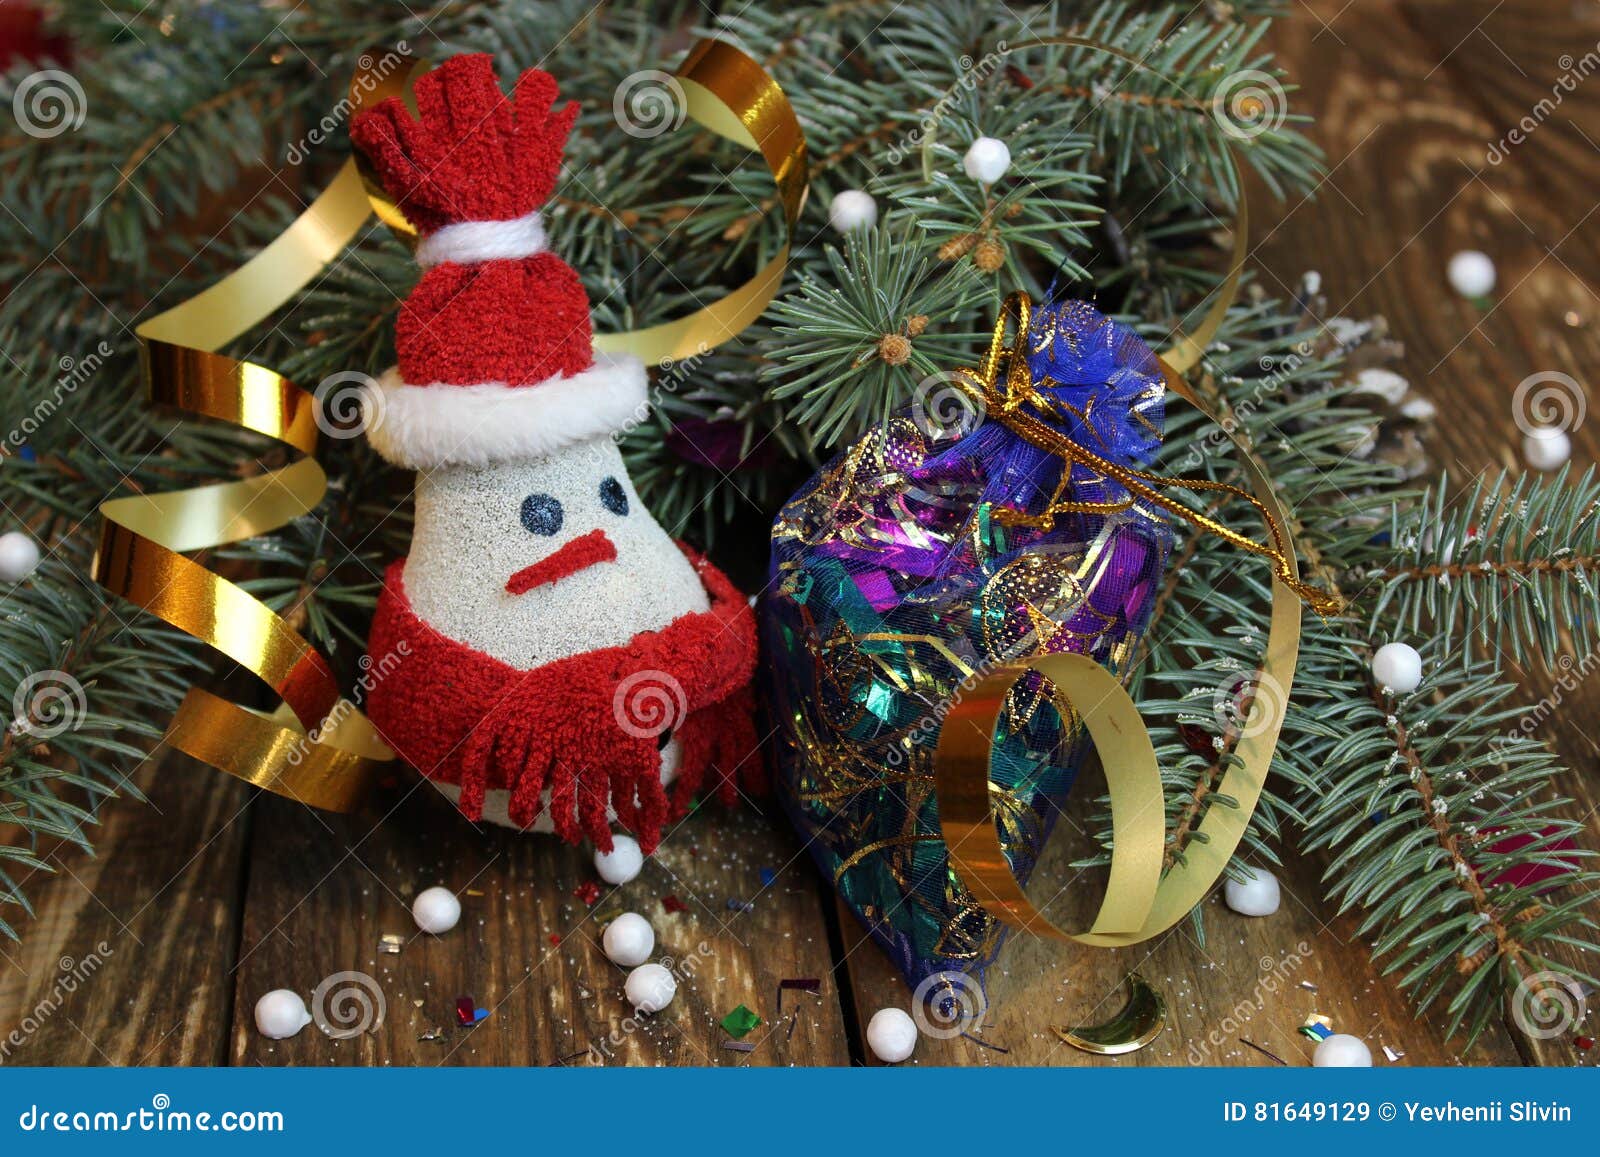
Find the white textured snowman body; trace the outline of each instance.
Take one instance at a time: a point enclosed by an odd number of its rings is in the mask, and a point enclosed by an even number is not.
[[[641,632],[658,630],[684,615],[708,610],[708,597],[692,564],[639,500],[613,438],[601,435],[532,461],[438,467],[417,477],[415,534],[403,577],[413,612],[442,634],[520,670],[579,654],[626,644]],[[594,562],[517,594],[507,588],[515,576],[549,560],[598,530],[615,551],[614,559]],[[486,793],[483,818],[509,827],[508,791],[496,789]],[[680,747],[674,739],[662,747],[662,783],[676,777]],[[547,806],[532,830],[553,830]],[[459,786],[438,784],[452,801],[459,799]]]

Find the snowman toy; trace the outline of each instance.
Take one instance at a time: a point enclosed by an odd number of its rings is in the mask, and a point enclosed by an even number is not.
[[[670,538],[638,499],[615,440],[648,413],[646,372],[640,360],[595,351],[587,296],[576,272],[548,248],[539,209],[551,194],[577,107],[555,108],[556,82],[541,70],[523,72],[511,97],[502,92],[487,54],[452,58],[416,82],[417,118],[393,98],[356,118],[351,133],[376,178],[421,234],[415,256],[425,273],[400,309],[396,333],[397,366],[380,381],[366,436],[386,460],[417,472],[411,554],[388,568],[369,640],[368,713],[390,746],[455,801],[465,816],[611,847],[611,823],[621,823],[652,851],[665,824],[712,784],[726,801],[759,774],[750,683],[756,656],[756,624],[748,602],[711,563]]]

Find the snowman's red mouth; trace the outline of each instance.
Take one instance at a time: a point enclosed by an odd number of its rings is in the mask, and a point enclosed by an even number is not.
[[[505,589],[513,595],[519,595],[540,586],[554,583],[579,571],[598,563],[614,561],[617,557],[615,547],[603,530],[598,528],[568,542],[545,558],[518,571],[508,579]]]

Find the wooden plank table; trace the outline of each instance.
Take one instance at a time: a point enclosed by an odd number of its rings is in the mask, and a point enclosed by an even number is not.
[[[110,805],[92,858],[70,848],[51,855],[55,875],[33,881],[22,945],[0,942],[0,1064],[862,1064],[862,1026],[876,1008],[907,1005],[907,988],[834,899],[771,803],[732,814],[710,805],[673,830],[639,879],[587,905],[573,890],[594,875],[586,851],[464,823],[430,787],[400,776],[357,817],[329,817],[249,789],[167,752],[137,775],[151,802]],[[1314,267],[1338,313],[1384,314],[1407,347],[1403,373],[1444,412],[1432,450],[1460,484],[1517,458],[1509,393],[1529,372],[1558,369],[1583,379],[1600,361],[1596,202],[1600,181],[1600,88],[1578,88],[1496,165],[1486,152],[1549,92],[1565,67],[1600,41],[1600,18],[1566,0],[1511,0],[1492,7],[1459,0],[1310,0],[1277,25],[1274,41],[1333,170],[1314,198],[1277,205],[1255,194],[1257,275],[1276,293]],[[1370,965],[1352,920],[1321,901],[1320,865],[1289,856],[1283,910],[1268,920],[1241,920],[1213,900],[1203,907],[1204,943],[1189,923],[1140,948],[1096,953],[1017,938],[992,970],[981,1038],[924,1039],[915,1064],[1273,1065],[1242,1036],[1293,1064],[1309,1063],[1309,1043],[1293,1031],[1310,1010],[1411,1064],[1580,1063],[1561,1041],[1537,1048],[1496,1026],[1465,1053],[1427,1020],[1413,1021],[1404,997]],[[600,918],[623,907],[647,913],[683,978],[678,998],[663,1015],[636,1021],[596,940]],[[1152,1047],[1124,1058],[1095,1058],[1060,1044],[1050,1026],[1102,1020],[1118,1007],[1121,976],[1135,967],[1166,994],[1170,1028]],[[288,1041],[268,1042],[253,1029],[253,1002],[271,987],[309,992],[326,981],[350,1013],[382,994],[382,1025],[344,1040],[311,1029]],[[1600,688],[1582,685],[1544,727],[1576,771],[1563,786],[1600,847],[1594,735]],[[1502,282],[1488,311],[1458,299],[1445,286],[1444,262],[1463,247],[1494,254]],[[417,934],[407,911],[416,890],[440,882],[463,894],[462,925],[443,939]],[[727,1050],[717,1021],[740,1003],[762,1016],[748,1053]],[[454,1000],[467,994],[490,1015],[470,1030],[455,1026]],[[1577,459],[1594,461],[1600,441],[1593,423],[1575,433]],[[784,977],[818,977],[820,993],[783,992]],[[379,949],[384,933],[402,937],[398,954]],[[1526,672],[1536,698],[1549,674]]]

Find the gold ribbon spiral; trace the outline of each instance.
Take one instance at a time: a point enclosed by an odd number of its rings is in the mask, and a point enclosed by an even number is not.
[[[1166,833],[1165,801],[1155,750],[1135,704],[1118,679],[1093,659],[1077,654],[1044,655],[995,668],[950,706],[933,760],[941,831],[952,866],[980,904],[1005,924],[1043,936],[1101,947],[1121,947],[1150,939],[1183,919],[1216,885],[1237,848],[1260,798],[1278,740],[1298,658],[1302,600],[1322,616],[1339,612],[1340,600],[1301,581],[1288,527],[1293,524],[1254,453],[1204,405],[1181,375],[1198,364],[1236,298],[1247,253],[1248,220],[1238,159],[1230,146],[1228,156],[1240,197],[1230,267],[1195,333],[1179,335],[1159,359],[1168,388],[1222,428],[1237,450],[1249,491],[1206,479],[1172,479],[1121,467],[1064,439],[1036,415],[1049,410],[1029,377],[1024,344],[1030,306],[1025,294],[1008,297],[983,364],[958,376],[985,400],[991,414],[1033,444],[1110,476],[1138,496],[1247,552],[1267,557],[1273,564],[1271,619],[1258,679],[1274,691],[1271,717],[1243,732],[1213,793],[1236,804],[1209,808],[1177,863],[1163,875]],[[1011,870],[999,838],[989,793],[989,763],[994,734],[1010,687],[1032,670],[1045,676],[1084,723],[1105,771],[1111,803],[1113,848],[1104,899],[1088,931],[1076,933],[1061,929],[1033,906]],[[1219,491],[1252,504],[1267,525],[1270,544],[1258,543],[1161,493],[1166,488]],[[1121,50],[1067,34],[1011,46],[997,55],[1048,45],[1081,47],[1109,55],[1161,76]],[[1089,504],[1054,501],[1052,511],[1117,509],[1125,503]],[[926,127],[923,143],[924,168],[931,166],[935,123]],[[1007,351],[1005,334],[1008,315],[1017,315],[1017,346]]]
[[[365,717],[341,696],[335,674],[315,648],[265,603],[185,554],[272,532],[315,509],[326,493],[327,477],[317,459],[316,398],[270,369],[216,353],[279,308],[337,258],[375,212],[403,238],[411,227],[379,190],[368,190],[353,158],[303,213],[260,253],[207,289],[139,326],[148,399],[193,416],[224,421],[270,436],[302,456],[295,463],[245,479],[172,492],[118,498],[101,504],[102,532],[93,575],[103,586],[211,646],[266,682],[283,701],[277,712],[267,715],[192,687],[169,725],[165,738],[172,746],[252,784],[327,810],[356,809],[381,762],[394,758]],[[719,41],[703,41],[692,50],[678,74],[690,116],[716,132],[760,151],[774,175],[790,235],[806,195],[805,142],[796,117],[775,81],[744,54]],[[788,254],[787,245],[748,282],[684,319],[647,329],[597,338],[597,346],[654,362],[702,352],[730,339],[757,317],[778,290]],[[426,67],[393,52],[365,55],[349,89],[353,111],[397,95]]]

